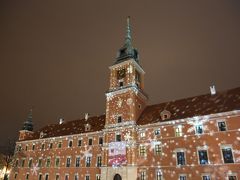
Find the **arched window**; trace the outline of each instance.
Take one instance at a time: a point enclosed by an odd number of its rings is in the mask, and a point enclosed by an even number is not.
[[[114,180],[122,180],[122,177],[118,174],[116,174],[113,179]]]

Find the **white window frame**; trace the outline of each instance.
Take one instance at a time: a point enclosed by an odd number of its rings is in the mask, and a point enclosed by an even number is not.
[[[73,139],[69,139],[68,142],[68,148],[72,148],[73,146]],[[70,147],[70,141],[72,145]]]
[[[46,167],[51,167],[51,157],[49,155],[46,159]],[[47,166],[48,160],[49,159],[50,159],[50,163],[49,166]]]
[[[147,180],[147,170],[143,169],[145,170],[140,170],[140,180]],[[142,173],[145,173],[145,175],[144,179],[142,179]]]
[[[45,173],[44,178],[44,180],[46,179],[46,176],[48,176],[48,180],[50,180],[50,178],[49,173]]]
[[[228,180],[229,178],[229,176],[236,176],[236,179],[238,180],[238,178],[237,173],[233,172],[228,172],[227,175],[226,179]]]
[[[179,174],[178,179],[180,180],[180,178],[181,176],[185,176],[186,178],[186,180],[187,180],[187,174]]]
[[[140,138],[145,138],[146,136],[146,131],[144,130],[142,130],[138,133],[140,134]]]
[[[161,135],[161,131],[160,128],[156,128],[155,130],[154,128],[154,136],[160,136]],[[159,131],[159,133],[157,135],[156,132]]]
[[[89,180],[90,180],[90,174],[86,174],[85,176],[85,180],[87,180],[87,175],[89,178]]]
[[[81,167],[81,157],[82,156],[78,155],[76,156],[75,157],[75,166],[74,167],[79,168],[77,167]],[[79,166],[76,166],[77,164],[77,158],[79,158]]]
[[[100,180],[101,180],[101,174],[96,174],[96,180],[98,180],[98,176]]]
[[[64,180],[66,179],[67,176],[68,178],[68,180],[70,180],[70,176],[69,173],[65,173],[64,178]]]
[[[176,150],[175,148],[175,153],[176,159],[175,157],[176,161],[176,166],[186,166],[187,164],[186,151],[186,149],[182,148],[177,148]],[[184,156],[185,162],[184,160],[185,164],[184,165],[178,164],[177,152],[184,152]],[[181,174],[178,176],[182,175],[184,174]]]
[[[139,147],[139,157],[142,157],[146,158],[147,156],[147,149],[146,145],[142,144],[140,144]],[[145,151],[145,152],[142,156],[141,151],[141,147],[144,147]]]
[[[197,150],[198,164],[201,165],[207,165],[212,164],[210,162],[208,149],[210,148],[207,146],[199,146],[198,145]],[[199,152],[198,151],[200,150],[206,150],[207,151],[208,163],[206,164],[200,164]]]
[[[204,134],[204,125],[201,123],[197,123],[199,124],[194,125],[195,135],[200,135]],[[198,133],[197,130],[198,125],[199,127],[200,125],[202,129],[202,133]]]
[[[183,126],[182,125],[178,125],[174,127],[175,133],[175,137],[182,137],[183,135]],[[178,132],[178,130],[179,130],[179,131]],[[177,135],[178,134],[180,135]]]
[[[54,167],[60,167],[61,165],[61,161],[60,156],[56,156],[54,162]],[[56,164],[58,158],[59,160],[59,165],[57,166]]]
[[[211,174],[209,173],[202,173],[201,176],[202,180],[203,180],[203,176],[209,176],[210,178],[210,180],[212,179]]]
[[[77,178],[77,180],[79,180],[79,175],[80,174],[76,173],[74,175],[74,180],[76,180],[76,176]]]
[[[233,164],[237,161],[235,161],[234,152],[231,144],[223,144],[225,145],[221,145],[220,148],[222,160],[223,164]],[[226,149],[224,148],[231,148],[231,150],[233,158],[233,163],[225,163],[224,160],[222,149]]]
[[[121,133],[117,132],[115,134],[115,142],[121,142],[122,141],[122,137]],[[117,136],[120,135],[121,139],[121,141],[117,141]]]
[[[157,169],[156,172],[156,180],[163,180],[164,179],[163,176],[163,171],[162,173],[161,169]],[[160,179],[158,179],[158,173],[160,173]]]
[[[66,159],[66,166],[64,167],[69,168],[71,167],[72,160],[71,156],[67,156]],[[69,158],[70,160],[70,164],[71,165],[67,166],[67,162]]]
[[[224,132],[228,131],[228,127],[227,124],[226,119],[221,119],[216,121],[216,125],[218,130],[218,132]],[[220,122],[225,122],[226,130],[227,131],[220,131],[218,124]]]

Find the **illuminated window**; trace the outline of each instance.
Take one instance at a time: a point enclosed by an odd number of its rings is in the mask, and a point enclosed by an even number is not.
[[[185,153],[182,149],[181,151],[177,151],[176,153],[177,159],[177,165],[185,165]]]
[[[96,176],[96,180],[101,180],[101,177],[98,173]]]
[[[205,175],[207,174],[203,175],[202,176],[202,180],[211,180],[211,179],[210,175]]]
[[[155,155],[159,155],[158,156],[162,155],[162,148],[160,144],[156,144],[155,147]]]
[[[86,167],[90,167],[91,163],[91,158],[92,157],[88,156],[86,158]]]
[[[139,148],[139,153],[141,157],[146,157],[147,153],[146,155],[146,146],[142,145],[140,145]]]
[[[218,123],[218,127],[219,131],[226,131],[227,130],[226,123],[225,121],[219,121]]]
[[[163,180],[163,176],[161,171],[159,169],[156,174],[156,180]]]
[[[155,137],[156,136],[160,135],[161,132],[160,129],[156,129],[154,132]]]
[[[146,180],[146,171],[141,171],[140,176],[140,180]]]
[[[80,157],[78,156],[76,157],[76,161],[75,165],[76,167],[80,167]]]
[[[224,162],[225,163],[234,163],[233,155],[231,146],[222,146],[221,149]]]
[[[180,175],[179,176],[179,180],[187,180],[187,179],[186,175],[182,174]]]
[[[182,127],[183,126],[179,125],[175,127],[175,136],[178,137],[179,137],[183,135],[182,131]]]
[[[146,136],[145,131],[141,131],[140,134],[141,139],[142,138]]]
[[[71,163],[71,157],[67,157],[66,162],[66,167],[70,167]]]
[[[203,125],[199,125],[199,124],[195,126],[195,134],[202,134],[203,132]]]
[[[208,155],[207,150],[198,150],[199,164],[203,164],[201,165],[205,164],[208,164]]]

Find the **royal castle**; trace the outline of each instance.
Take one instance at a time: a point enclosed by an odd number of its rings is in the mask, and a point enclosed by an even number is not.
[[[119,49],[118,54],[114,62],[109,68],[109,87],[106,93],[106,113],[103,115],[91,117],[86,113],[85,118],[65,122],[61,118],[58,124],[50,124],[33,132],[32,113],[30,112],[19,135],[19,139],[16,144],[14,163],[10,175],[10,179],[27,180],[171,180],[186,180],[190,179],[197,180],[237,180],[240,176],[240,88],[231,89],[223,92],[217,92],[213,86],[208,94],[152,105],[148,105],[148,97],[144,89],[144,70],[140,63],[138,51],[133,47],[130,26],[128,17],[126,35],[124,45]]]

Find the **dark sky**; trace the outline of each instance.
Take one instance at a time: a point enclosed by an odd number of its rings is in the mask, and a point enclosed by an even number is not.
[[[108,88],[109,82],[109,71],[108,66],[112,65],[115,60],[116,52],[123,44],[126,26],[126,17],[130,14],[133,33],[133,43],[140,53],[140,62],[146,72],[145,81],[145,90],[150,97],[149,104],[153,104],[202,94],[209,93],[209,86],[214,83],[219,91],[240,86],[239,70],[240,64],[240,5],[239,0],[200,0],[144,1],[136,0],[132,1],[126,0],[117,1],[113,0],[84,0],[70,0],[66,1],[58,0],[22,0],[1,0],[0,5],[0,116],[1,121],[0,132],[0,145],[4,145],[6,137],[13,138],[17,136],[31,106],[34,106],[33,114],[34,128],[36,129],[51,123],[57,123],[59,117],[64,117],[66,121],[82,118],[87,111],[91,115],[99,115],[105,113],[105,92]]]

